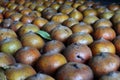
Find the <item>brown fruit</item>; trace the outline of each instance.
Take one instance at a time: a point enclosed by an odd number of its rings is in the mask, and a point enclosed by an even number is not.
[[[73,9],[71,13],[69,14],[70,18],[73,18],[79,21],[81,21],[83,18],[83,14],[76,9]]]
[[[102,19],[97,20],[94,25],[94,29],[101,27],[112,27],[112,22],[110,20],[102,18]]]
[[[27,46],[25,47],[23,47],[16,52],[15,55],[14,55],[17,62],[25,64],[34,65],[35,63],[41,55],[39,51],[40,50],[35,49],[37,48]]]
[[[97,11],[95,9],[91,8],[88,8],[84,10],[83,13],[84,16],[97,16]]]
[[[16,61],[15,61],[14,57],[8,54],[1,52],[0,53],[0,67],[5,68],[6,68],[11,65],[15,64]]]
[[[113,24],[119,23],[120,21],[120,14],[119,13],[115,13],[117,14],[114,14],[111,20],[112,20]]]
[[[72,33],[71,29],[65,26],[59,25],[51,31],[51,35],[52,39],[58,40],[62,42],[65,42],[67,39]]]
[[[113,43],[116,49],[116,53],[120,56],[120,36],[119,35],[117,36],[116,37],[113,41]]]
[[[84,63],[91,58],[92,58],[92,53],[90,49],[87,45],[85,45],[78,43],[74,43],[65,48],[63,53],[66,58],[69,62],[75,62]]]
[[[39,29],[36,25],[29,23],[25,24],[23,24],[22,27],[19,28],[18,32],[19,36],[21,36],[29,32],[35,32],[39,31]]]
[[[62,5],[61,5],[59,9],[60,12],[64,14],[69,14],[73,9],[74,8],[68,5],[64,5],[66,4]]]
[[[47,19],[40,17],[38,17],[34,19],[33,24],[37,26],[41,29],[48,21]]]
[[[60,24],[59,23],[52,21],[50,21],[46,23],[41,29],[49,33],[56,27]]]
[[[102,52],[92,58],[89,63],[90,66],[94,73],[96,77],[100,77],[101,76],[109,73],[109,72],[118,70],[118,69],[120,65],[120,59],[117,55],[109,53],[110,52]]]
[[[57,53],[49,52],[44,54],[39,58],[39,59],[36,64],[36,67],[38,71],[51,75],[53,75],[56,71],[56,70],[66,63],[67,63],[66,59],[61,53]]]
[[[118,35],[120,34],[120,22],[116,23],[113,27],[116,32],[117,36]]]
[[[73,33],[81,32],[88,33],[92,33],[93,31],[93,30],[92,26],[84,22],[80,22],[79,24],[74,24],[76,25],[71,26],[71,29]]]
[[[20,20],[22,22],[25,24],[28,23],[32,23],[32,22],[35,18],[33,16],[29,15],[23,15]]]
[[[48,7],[49,8],[45,8],[42,12],[42,16],[46,19],[49,20],[53,17],[52,16],[56,14],[57,12],[54,8]]]
[[[22,46],[21,42],[16,38],[7,38],[3,40],[0,42],[0,51],[5,53],[13,55],[16,51],[20,49]]]
[[[50,7],[56,9],[54,10],[58,10],[60,6],[61,5],[56,2],[53,2],[50,6]]]
[[[13,30],[5,28],[0,28],[0,41],[1,41],[7,38],[17,38],[17,35]]]
[[[59,80],[93,80],[93,73],[90,67],[84,64],[75,62],[69,62],[67,63],[58,69],[57,73],[56,74],[56,79]]]
[[[3,20],[2,25],[4,28],[9,28],[13,22],[14,21],[10,18],[7,18]]]
[[[31,9],[26,7],[27,8],[25,8],[20,11],[22,13],[20,14],[27,15],[31,12],[33,11]]]
[[[29,32],[27,33],[22,36],[21,37],[20,39],[23,46],[29,46],[34,47],[38,49],[41,49],[44,45],[45,44],[43,39],[39,36],[36,34],[32,32]]]
[[[70,17],[66,14],[60,13],[56,13],[52,18],[51,20],[58,23],[62,23]]]
[[[17,13],[12,14],[10,17],[13,21],[19,21],[23,15],[22,14],[17,12]]]
[[[87,33],[81,32],[76,32],[78,33],[74,33],[70,36],[69,37],[67,40],[68,42],[67,41],[68,44],[77,43],[88,45],[90,45],[93,41],[93,39],[91,35]]]
[[[120,8],[119,4],[115,3],[112,3],[108,5],[108,9],[112,11],[116,11],[116,10],[120,9]]]
[[[36,74],[36,71],[29,65],[18,63],[15,64],[8,67],[10,68],[6,69],[5,74],[7,78],[7,80],[24,80],[29,77]]]
[[[63,51],[65,49],[65,45],[60,41],[56,40],[52,40],[47,42],[46,43],[44,47],[43,46],[43,51],[44,53],[53,51],[54,52],[58,52],[58,53]]]
[[[94,55],[100,54],[102,52],[107,52],[113,54],[117,53],[116,52],[116,51],[115,47],[113,43],[109,41],[104,39],[105,38],[100,38],[102,39],[95,40],[90,46],[93,56]]]
[[[93,24],[98,20],[100,19],[96,16],[86,16],[83,18],[83,22],[87,23],[88,24]]]
[[[80,22],[73,18],[69,18],[63,22],[63,26],[64,25],[68,27],[70,27],[74,25],[79,23]]]
[[[100,80],[119,80],[120,78],[120,72],[118,71],[113,71],[111,72],[107,73],[109,74],[103,75],[103,76],[98,79]]]
[[[29,77],[26,79],[24,80],[56,80],[54,78],[46,74],[40,73],[38,73],[34,75]]]
[[[13,24],[11,24],[10,29],[16,32],[18,32],[19,28],[23,26],[23,23],[19,21],[15,21],[17,22],[13,22]]]
[[[81,4],[78,8],[77,7],[78,11],[82,12],[88,8],[87,5],[82,4],[82,6]]]
[[[115,29],[113,29],[109,27],[100,27],[96,29],[93,33],[94,38],[97,39],[104,38],[104,39],[112,41],[116,36],[116,34],[114,30]]]

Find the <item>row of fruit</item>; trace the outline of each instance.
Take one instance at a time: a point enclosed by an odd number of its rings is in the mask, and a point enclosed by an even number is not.
[[[120,45],[120,4],[114,3],[108,5],[104,5],[100,2],[89,1],[85,0],[1,0],[0,3],[0,80],[119,80],[120,76]]]

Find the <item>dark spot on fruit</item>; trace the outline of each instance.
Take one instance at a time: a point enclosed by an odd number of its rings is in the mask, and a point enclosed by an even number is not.
[[[76,64],[72,64],[72,65],[74,68],[79,69],[78,65]]]
[[[76,57],[82,60],[85,60],[79,55],[76,56]]]

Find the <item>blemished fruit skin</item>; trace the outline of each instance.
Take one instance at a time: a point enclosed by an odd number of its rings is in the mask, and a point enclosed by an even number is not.
[[[56,74],[56,79],[59,80],[93,80],[93,73],[90,67],[84,64],[76,62],[69,62],[67,63],[60,68],[59,69]]]

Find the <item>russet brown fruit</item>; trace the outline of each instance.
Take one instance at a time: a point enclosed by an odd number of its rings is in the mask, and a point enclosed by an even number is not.
[[[37,49],[33,47],[26,46],[24,47],[23,47],[16,52],[14,56],[17,62],[19,63],[28,64],[33,66],[38,59],[41,55],[38,49]]]
[[[88,45],[90,45],[93,41],[93,39],[91,35],[87,33],[81,32],[76,32],[78,33],[74,33],[68,37],[67,42],[68,44],[77,43]]]
[[[60,41],[56,40],[52,40],[47,42],[46,43],[43,48],[43,51],[44,53],[52,51],[55,52],[61,52],[65,49],[65,45]]]
[[[69,62],[67,63],[58,69],[56,75],[56,80],[93,80],[93,73],[90,67],[84,64],[76,62]]]
[[[15,58],[12,56],[3,52],[0,52],[0,67],[4,68],[8,68],[7,67],[16,63]]]
[[[34,48],[40,49],[44,46],[45,42],[44,41],[41,37],[36,34],[32,32],[29,32],[20,37],[20,40],[23,46],[27,46],[36,47]]]
[[[49,75],[41,73],[38,73],[34,75],[29,77],[26,79],[24,80],[56,80],[54,78]]]
[[[95,77],[99,77],[103,75],[110,73],[108,72],[117,71],[119,69],[120,63],[120,59],[117,55],[109,53],[110,52],[100,52],[99,54],[95,56],[91,59],[90,58],[89,64],[94,73]]]
[[[59,25],[53,29],[50,34],[51,34],[51,38],[57,40],[62,41],[60,42],[65,42],[72,33],[71,29],[68,27],[61,25]]]
[[[36,74],[36,71],[29,65],[18,63],[15,64],[8,67],[10,68],[6,69],[5,74],[7,78],[7,80],[24,80],[29,77]]]
[[[101,54],[99,53],[103,52],[107,52],[111,54],[115,54],[116,53],[116,49],[114,45],[111,41],[107,40],[106,40],[103,38],[100,39],[96,40],[90,45],[90,47],[93,55]]]
[[[85,63],[87,61],[91,58],[92,58],[92,53],[89,47],[86,45],[78,43],[74,43],[70,45],[65,48],[63,54],[69,62],[74,62]]]
[[[37,68],[38,72],[42,72],[46,74],[52,75],[55,74],[56,70],[62,66],[67,63],[67,61],[65,57],[60,53],[55,52],[57,53],[52,52],[48,52],[42,55],[41,56],[38,60],[36,64],[36,70]]]

